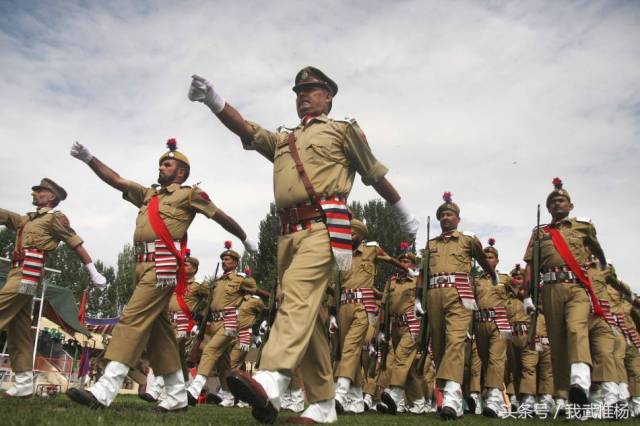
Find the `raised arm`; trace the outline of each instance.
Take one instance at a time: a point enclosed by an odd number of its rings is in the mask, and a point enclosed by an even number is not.
[[[118,174],[91,154],[89,150],[81,144],[75,141],[71,149],[71,155],[89,165],[89,166],[101,180],[120,191],[124,191],[127,187],[127,180],[123,178]]]
[[[201,102],[208,107],[225,126],[234,133],[239,136],[242,141],[250,141],[253,137],[253,130],[238,111],[224,100],[225,99],[217,92],[209,81],[202,77],[197,75],[193,75],[191,84],[188,95],[189,100]]]
[[[227,231],[235,236],[241,240],[245,248],[245,249],[256,252],[257,250],[257,244],[251,239],[247,237],[247,235],[240,225],[231,217],[226,214],[221,210],[219,208],[211,218],[215,221]]]

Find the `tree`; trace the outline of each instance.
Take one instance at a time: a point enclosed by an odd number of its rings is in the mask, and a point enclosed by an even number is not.
[[[8,228],[4,226],[0,231],[0,256],[10,258],[14,248],[16,236],[16,231]]]
[[[277,240],[279,233],[280,223],[275,211],[275,204],[271,203],[270,207],[270,211],[260,223],[259,230],[258,252],[255,258],[255,267],[253,268],[254,276],[260,288],[271,290],[277,278]],[[247,264],[251,264],[250,259],[247,259]]]
[[[119,316],[130,297],[133,291],[134,276],[135,270],[135,254],[133,248],[130,244],[124,244],[122,251],[118,254],[117,269],[114,275],[114,279],[108,287],[102,299],[102,301],[105,306],[102,310],[103,314],[108,317],[112,317]]]

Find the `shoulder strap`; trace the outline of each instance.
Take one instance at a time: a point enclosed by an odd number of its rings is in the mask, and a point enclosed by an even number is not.
[[[288,143],[292,157],[293,157],[296,167],[304,186],[307,193],[312,201],[319,204],[320,199],[313,186],[307,174],[298,152],[296,144],[296,139],[294,133],[290,132],[288,136]]]

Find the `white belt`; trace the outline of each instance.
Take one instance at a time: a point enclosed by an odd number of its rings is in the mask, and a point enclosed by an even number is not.
[[[543,282],[549,282],[554,283],[552,282],[567,281],[574,281],[578,279],[572,271],[560,271],[558,272],[548,272],[542,273],[542,278]]]

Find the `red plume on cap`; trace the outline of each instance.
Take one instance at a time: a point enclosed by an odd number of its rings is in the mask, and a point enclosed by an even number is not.
[[[563,185],[563,184],[562,180],[558,177],[556,177],[552,180],[553,186],[554,184],[555,189],[562,189]]]
[[[451,192],[448,191],[443,193],[443,200],[447,203],[451,203],[452,201],[452,196]]]
[[[518,262],[515,266],[516,271],[517,270],[520,270],[521,268],[521,266]]]
[[[244,269],[244,273],[249,277],[252,275],[252,271],[251,268],[247,267]]]
[[[409,243],[407,241],[403,241],[400,243],[400,247],[399,247],[402,252],[406,252],[409,248]]]
[[[229,240],[228,240],[224,242],[224,246],[227,250],[231,248],[232,246],[232,242]]]
[[[493,247],[494,246],[496,241],[494,237],[488,239],[488,244]]]
[[[190,257],[191,253],[191,250],[190,249],[186,249],[186,257]]]
[[[175,138],[169,138],[167,142],[167,146],[170,151],[175,151],[177,148],[177,142]]]

